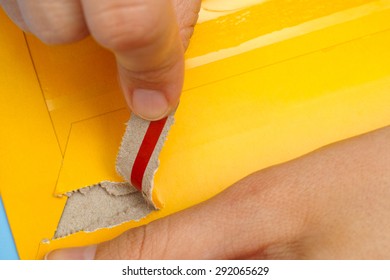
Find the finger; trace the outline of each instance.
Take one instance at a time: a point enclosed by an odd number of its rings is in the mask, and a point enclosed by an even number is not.
[[[101,244],[96,247],[75,248],[52,252],[48,255],[48,259],[84,259],[88,258],[105,259],[226,259],[265,258],[269,253],[268,249],[270,245],[277,244],[283,245],[293,240],[303,228],[304,223],[305,209],[289,188],[274,188],[276,178],[269,180],[273,176],[262,171],[241,181],[218,196],[197,206],[157,221],[153,222],[148,225],[128,231],[112,241]]]
[[[390,229],[389,217],[390,213],[389,201],[390,127],[383,129],[326,147],[296,160],[258,172],[248,177],[209,201],[192,208],[142,227],[131,230],[113,240],[94,247],[66,249],[49,254],[48,259],[77,258],[120,259],[171,259],[234,258],[239,259],[250,258],[293,259],[297,258],[344,259],[348,258],[359,259],[366,258],[376,259],[389,258],[390,237],[382,234]]]
[[[22,16],[17,2],[13,0],[0,0],[0,4],[11,20],[16,24],[24,31],[29,31],[29,29]]]
[[[201,7],[201,0],[189,0],[185,1],[181,0],[173,0],[173,5],[175,8],[177,20],[178,23],[180,36],[185,50],[187,49],[190,40],[193,34],[195,25],[198,19],[199,12]]]
[[[174,10],[172,6],[171,0],[103,0],[99,1],[91,0],[82,0],[88,26],[92,35],[100,44],[114,52],[118,63],[120,82],[124,92],[127,103],[133,112],[146,119],[153,120],[161,119],[177,106],[182,88],[184,68],[183,48],[180,38]]]
[[[196,259],[244,259],[251,258],[294,259],[300,258],[317,259],[389,259],[390,238],[388,234],[390,227],[390,207],[388,202],[390,198],[390,126],[383,129],[337,143],[290,162],[259,172],[241,181],[210,201],[199,206],[127,233],[116,239],[98,246],[95,258]]]
[[[50,44],[58,44],[74,42],[80,40],[88,35],[88,30],[84,18],[81,5],[79,0],[42,0],[38,1],[24,0],[17,0],[21,13],[25,21],[31,32],[44,42]]]

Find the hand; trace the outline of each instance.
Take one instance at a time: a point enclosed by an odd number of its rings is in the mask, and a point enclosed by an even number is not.
[[[113,240],[96,246],[59,250],[48,254],[47,259],[241,259],[390,259],[390,173],[390,125],[389,127],[326,147],[295,160],[261,171],[249,176],[210,200],[196,206],[141,227],[130,230]]]
[[[112,51],[117,59],[120,81],[127,103],[133,112],[148,120],[156,120],[164,117],[177,107],[182,88],[184,71],[184,50],[187,46],[197,19],[201,0],[65,0],[41,0],[37,1],[25,0],[0,0],[0,4],[14,22],[25,31],[30,31],[44,42],[50,44],[61,44],[74,42],[82,39],[90,34],[99,43],[104,47]]]

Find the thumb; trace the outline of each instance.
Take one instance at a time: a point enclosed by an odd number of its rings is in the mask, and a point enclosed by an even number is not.
[[[98,43],[112,51],[117,59],[120,83],[129,107],[134,113],[148,120],[157,120],[166,116],[177,106],[182,88],[184,71],[184,50],[180,37],[174,8],[170,0],[157,1],[151,0],[138,1],[134,0],[82,0],[83,7],[87,23],[91,33]]]
[[[46,259],[238,259],[258,257],[263,258],[267,255],[266,248],[270,245],[288,243],[302,228],[301,218],[302,212],[301,203],[291,204],[293,193],[288,187],[278,188],[272,183],[280,179],[268,180],[269,176],[263,172],[259,172],[239,182],[232,187],[210,200],[183,211],[153,222],[145,226],[129,230],[113,240],[91,247],[70,248],[51,252]]]

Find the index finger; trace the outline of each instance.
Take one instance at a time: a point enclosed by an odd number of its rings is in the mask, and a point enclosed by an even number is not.
[[[102,0],[98,1],[90,0],[82,0],[87,23],[91,33],[98,43],[112,51],[117,59],[121,84],[124,91],[126,100],[130,108],[137,114],[146,119],[155,120],[162,118],[175,108],[178,103],[182,87],[184,68],[184,52],[179,33],[174,9],[170,0]]]

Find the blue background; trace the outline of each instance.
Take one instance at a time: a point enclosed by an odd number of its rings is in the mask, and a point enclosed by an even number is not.
[[[15,244],[9,225],[2,200],[0,195],[0,260],[14,260],[19,259]]]

